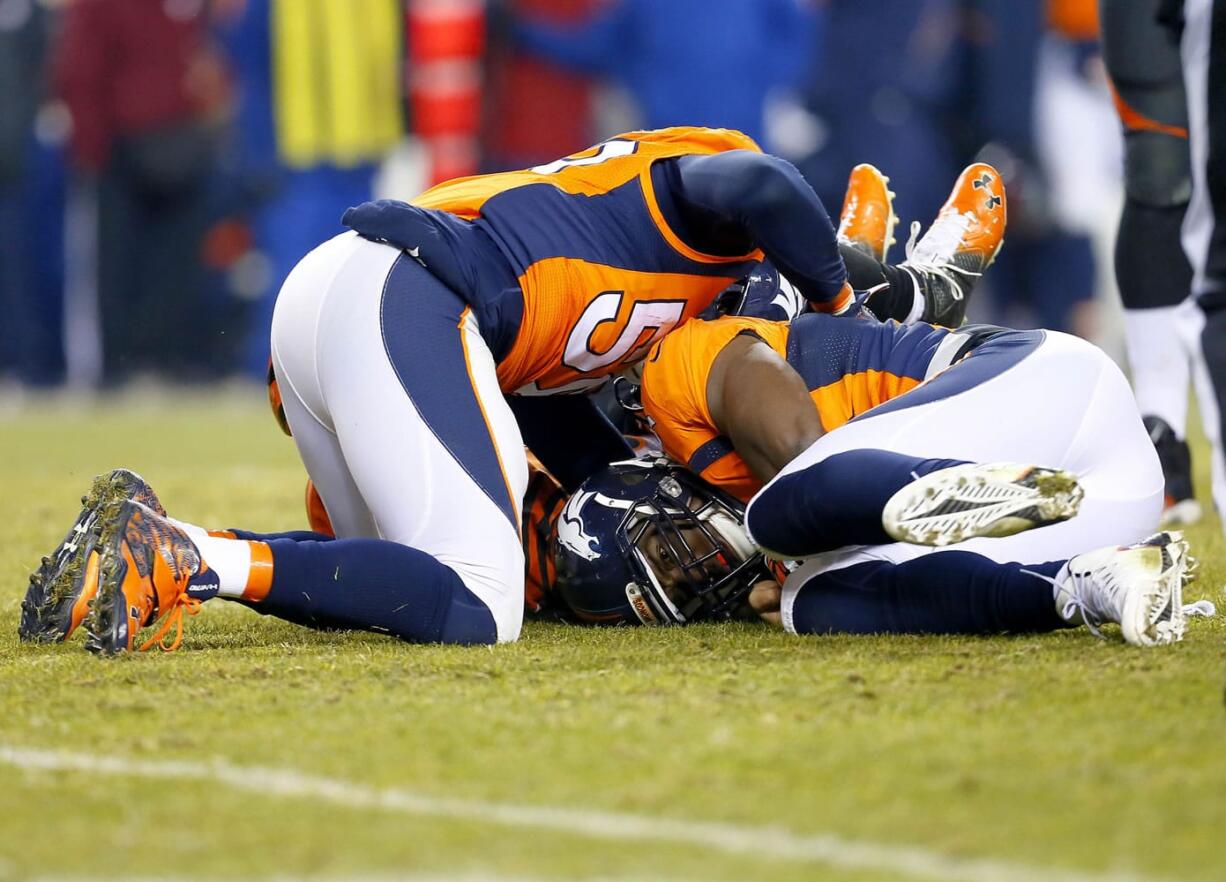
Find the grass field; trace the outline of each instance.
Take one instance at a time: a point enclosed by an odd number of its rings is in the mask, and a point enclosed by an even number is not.
[[[159,395],[143,403],[58,401],[0,413],[0,879],[125,879],[804,880],[1057,880],[1226,879],[1226,624],[1195,619],[1183,645],[1146,652],[1077,632],[1030,638],[796,638],[754,626],[602,631],[529,624],[520,644],[492,649],[406,646],[377,636],[317,634],[216,601],[191,620],[182,651],[100,661],[74,646],[19,646],[14,629],[27,572],[66,530],[92,474],[121,464],[149,477],[173,515],[201,524],[273,530],[301,527],[303,473],[289,440],[280,435],[254,390],[211,397]],[[1223,600],[1226,552],[1215,518],[1189,532],[1203,567],[1191,596]]]

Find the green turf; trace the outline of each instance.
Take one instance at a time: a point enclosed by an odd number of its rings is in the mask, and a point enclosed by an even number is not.
[[[182,651],[99,661],[74,646],[19,646],[14,629],[27,571],[61,537],[92,474],[119,464],[135,468],[152,481],[172,514],[204,525],[280,529],[302,526],[302,467],[253,392],[211,398],[162,394],[142,403],[64,401],[0,413],[0,746],[55,748],[142,760],[222,758],[446,797],[756,825],[1062,870],[1208,880],[1226,879],[1226,732],[1224,624],[1197,620],[1181,646],[1145,652],[1078,631],[1032,638],[796,638],[757,627],[598,631],[529,624],[519,644],[496,648],[412,647],[374,636],[318,634],[215,601],[193,619]],[[302,798],[256,795],[206,782],[23,771],[0,763],[0,878],[77,875],[110,880],[140,875],[204,878],[482,873],[552,879],[901,879],[884,869],[856,873],[765,853],[732,856],[684,844],[605,840],[566,833],[421,817]],[[1226,555],[1216,519],[1190,531],[1202,568],[1190,596],[1222,599]]]

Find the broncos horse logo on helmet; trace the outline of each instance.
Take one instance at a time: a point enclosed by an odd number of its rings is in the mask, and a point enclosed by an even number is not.
[[[727,619],[739,615],[752,584],[766,577],[761,553],[751,542],[742,525],[744,507],[733,498],[712,487],[673,462],[662,457],[616,463],[589,478],[571,497],[557,519],[553,543],[559,594],[574,616],[583,621],[604,624],[672,624]]]

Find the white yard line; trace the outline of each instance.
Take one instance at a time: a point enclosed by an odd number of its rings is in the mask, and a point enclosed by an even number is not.
[[[499,874],[491,872],[462,872],[435,872],[409,873],[390,875],[381,874],[373,875],[352,874],[340,875],[308,875],[304,876],[280,875],[248,878],[246,882],[668,882],[661,878],[642,879],[599,877],[543,877]],[[59,876],[48,875],[25,878],[21,882],[118,882],[114,877],[82,876],[71,875]],[[145,877],[124,877],[122,882],[215,882],[205,877],[165,876],[149,876]],[[8,879],[0,872],[0,879]]]
[[[697,821],[569,807],[551,807],[438,797],[395,788],[383,788],[281,768],[235,765],[219,758],[211,761],[149,761],[0,744],[0,763],[26,770],[68,772],[214,784],[265,798],[309,799],[342,807],[554,832],[641,846],[649,842],[696,847],[706,851],[760,859],[819,864],[838,869],[894,874],[901,877],[957,882],[1153,882],[1154,878],[1125,872],[1078,872],[995,859],[958,858],[927,849],[845,838],[833,834],[801,835],[780,827]]]

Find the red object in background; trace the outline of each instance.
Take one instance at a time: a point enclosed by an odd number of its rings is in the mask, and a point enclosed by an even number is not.
[[[430,182],[435,183],[452,178],[476,173],[479,164],[478,139],[481,115],[482,59],[485,43],[485,18],[483,0],[408,0],[407,25],[409,51],[408,84],[414,133],[425,141],[431,159]]]
[[[588,79],[511,49],[498,53],[491,61],[488,88],[486,139],[489,153],[497,164],[512,168],[529,166],[558,158],[588,146],[591,141],[591,91]],[[591,15],[600,0],[516,0],[515,11],[523,15],[560,23],[584,20]]]
[[[72,157],[82,167],[95,170],[105,165],[114,139],[218,113],[227,98],[226,71],[209,43],[206,18],[201,14],[172,16],[163,0],[78,0],[66,6],[61,33],[53,55],[58,92],[67,104],[73,120]]]
[[[1096,0],[1047,0],[1047,23],[1050,28],[1068,39],[1078,41],[1098,41],[1099,25],[1098,6]]]
[[[476,59],[447,59],[418,65],[410,72],[413,121],[415,134],[425,138],[465,135],[475,135],[480,126],[481,110],[481,72]]]
[[[228,270],[253,248],[253,236],[250,228],[244,220],[236,217],[229,217],[216,222],[206,233],[201,245],[201,261],[204,266],[213,271],[223,271]]]
[[[485,43],[483,3],[470,0],[409,0],[409,44],[414,62],[421,63],[459,58],[481,58]]]

